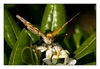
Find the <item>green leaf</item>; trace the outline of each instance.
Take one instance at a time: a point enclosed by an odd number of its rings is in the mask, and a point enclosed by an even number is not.
[[[94,52],[94,56],[96,59],[96,49]]]
[[[33,57],[36,64],[37,65],[39,65],[41,61],[39,58],[37,53],[35,52],[33,52]],[[41,56],[42,56],[42,55],[41,54]]]
[[[94,5],[94,9],[96,13],[96,5]]]
[[[12,50],[10,46],[7,44],[5,40],[4,41],[4,52],[7,56],[8,57],[9,57]]]
[[[30,38],[27,33],[27,30],[23,29],[20,34],[16,43],[15,44],[10,56],[9,64],[12,65],[18,65],[25,64],[22,62],[21,55],[21,51],[26,47],[30,45]]]
[[[4,9],[4,37],[8,45],[9,45],[12,49],[15,43],[18,38],[20,32],[20,28],[14,20],[13,18],[7,10],[8,9]]]
[[[60,4],[50,4],[46,5],[45,11],[43,17],[41,26],[41,30],[43,33],[47,33],[47,31],[51,31],[49,32],[56,30],[62,26],[67,20],[66,19],[66,11],[64,5]],[[59,34],[65,33],[65,29],[67,28],[62,28],[64,29],[60,31]]]
[[[80,44],[80,42],[82,35],[81,33],[79,34],[74,33],[73,36],[76,46],[76,48],[79,48]],[[78,37],[77,38],[77,36],[78,36]]]
[[[5,53],[4,54],[4,65],[7,65],[8,63],[8,59]]]
[[[34,65],[35,63],[33,57],[32,49],[29,47],[25,47],[22,51],[21,55],[22,59],[23,62],[30,65]]]
[[[37,45],[33,45],[32,49],[34,50],[33,53],[33,57],[36,63],[36,65],[41,65],[42,64],[41,59],[43,59],[43,55],[41,51],[39,50],[37,50],[38,45],[37,47]]]
[[[27,31],[29,36],[31,37],[32,43],[34,43],[39,40],[40,40],[39,36],[35,34],[30,31]]]
[[[78,49],[74,52],[75,56],[75,57],[77,60],[95,51],[96,47],[96,32],[94,32],[90,37],[86,39]]]
[[[78,24],[75,28],[75,34],[74,32],[73,37],[76,47],[76,48],[80,48],[79,47],[81,43],[82,37],[86,38],[84,37],[87,37],[83,34],[86,34],[83,30]]]
[[[17,6],[14,4],[4,4],[4,6],[8,9],[15,8]]]
[[[92,62],[91,63],[87,63],[84,65],[96,65],[96,62]]]
[[[35,46],[33,49],[29,47],[25,47],[22,51],[21,57],[22,55],[22,61],[26,63],[26,64],[33,65],[39,65],[41,62],[40,58],[43,56],[39,54],[41,54],[41,52],[36,50],[35,47],[37,46],[33,45]]]

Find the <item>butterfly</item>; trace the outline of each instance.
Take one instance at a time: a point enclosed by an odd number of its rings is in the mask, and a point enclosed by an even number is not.
[[[68,21],[61,26],[61,27],[54,31],[50,33],[48,33],[45,35],[37,28],[28,21],[19,15],[17,13],[16,17],[22,22],[23,22],[23,23],[27,28],[29,30],[35,34],[36,34],[42,37],[44,42],[47,44],[52,44],[54,40],[54,38],[66,25],[73,20],[76,16],[80,14],[80,12],[78,13]]]

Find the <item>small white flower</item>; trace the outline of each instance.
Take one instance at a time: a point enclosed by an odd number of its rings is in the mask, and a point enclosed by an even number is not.
[[[60,57],[56,55],[54,55],[53,54],[52,59],[58,59]]]
[[[52,64],[56,64],[57,63],[57,59],[52,59]]]
[[[75,65],[77,61],[75,59],[69,58],[69,61],[67,65]],[[58,65],[64,65],[66,64],[60,63],[55,64]]]
[[[65,50],[62,50],[60,53],[59,59],[60,58],[64,58],[64,64],[67,64],[68,63],[69,57]]]
[[[58,63],[55,65],[65,65],[62,63]]]
[[[44,62],[49,65],[53,64],[52,63],[50,59],[46,58],[44,58],[43,61]]]
[[[68,66],[69,65],[75,65],[77,61],[75,59],[71,58],[69,58]]]
[[[36,50],[41,50],[39,51],[43,52],[47,50],[47,48],[43,46],[40,46],[36,48],[38,49]]]
[[[46,43],[44,47],[43,45],[37,48],[39,50],[42,52],[46,51],[44,52],[46,52],[45,56],[47,57],[43,59],[43,62],[49,65],[75,65],[76,64],[76,60],[71,58],[69,58],[68,54],[69,56],[69,52],[68,51],[63,49],[58,43],[54,43],[50,45],[46,45]],[[64,60],[64,62],[62,63],[58,63],[56,62],[60,59],[63,58]]]
[[[46,64],[51,65],[55,65],[57,63],[57,59],[52,59],[44,58],[43,60]]]
[[[61,50],[62,50],[62,48],[58,46],[54,46],[53,48],[54,48],[56,53],[58,54],[56,55],[59,55]]]
[[[52,55],[52,49],[50,47],[50,49],[46,51],[46,58],[50,59]]]
[[[53,59],[51,59],[51,58],[53,54],[53,52],[51,46],[48,46],[48,48],[46,52],[46,58],[43,59],[44,62],[49,65],[52,64],[56,64],[57,60]]]

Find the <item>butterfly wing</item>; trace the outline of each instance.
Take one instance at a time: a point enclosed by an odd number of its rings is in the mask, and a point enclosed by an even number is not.
[[[17,18],[22,22],[23,22],[24,25],[28,27],[26,28],[35,34],[39,35],[40,36],[44,39],[46,39],[46,36],[37,28],[29,22],[19,15],[16,15]]]

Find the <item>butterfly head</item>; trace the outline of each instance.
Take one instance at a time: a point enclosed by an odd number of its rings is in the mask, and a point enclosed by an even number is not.
[[[48,33],[47,32],[46,37],[44,40],[45,43],[50,44],[54,41],[54,35],[53,37],[52,33]]]

